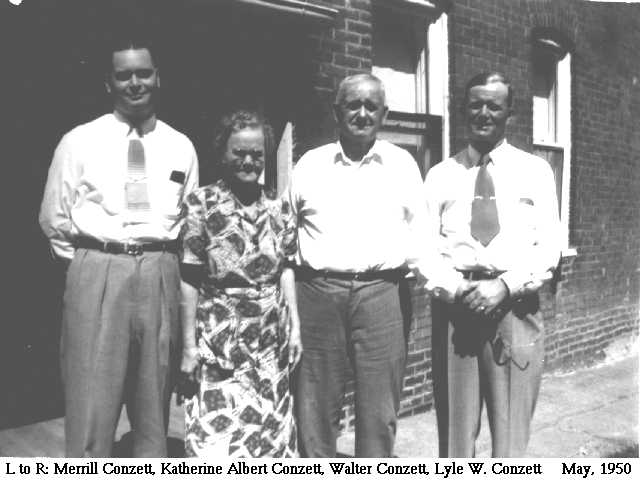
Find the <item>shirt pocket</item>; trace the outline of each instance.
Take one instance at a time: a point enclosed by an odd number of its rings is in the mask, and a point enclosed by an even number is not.
[[[514,214],[514,220],[522,235],[526,236],[526,238],[532,237],[535,234],[537,222],[537,208],[534,201],[531,197],[523,197],[515,199]]]
[[[163,183],[161,190],[157,193],[158,197],[158,202],[161,212],[166,215],[171,217],[173,216],[177,217],[180,213],[184,190],[184,185],[167,179],[167,181]]]
[[[469,232],[471,216],[471,199],[461,198],[451,198],[443,201],[439,212],[441,223],[440,234],[450,238],[460,234],[466,234]]]

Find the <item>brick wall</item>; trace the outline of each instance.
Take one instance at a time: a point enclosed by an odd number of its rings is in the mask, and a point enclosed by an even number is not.
[[[297,135],[296,158],[309,149],[335,139],[334,123],[331,108],[339,81],[346,76],[371,70],[372,21],[370,0],[324,0],[315,3],[337,9],[339,13],[334,23],[329,27],[315,29],[308,38],[308,45],[314,88],[314,96],[301,111],[296,125]]]
[[[573,130],[570,242],[578,254],[563,259],[555,281],[544,288],[542,294],[546,328],[546,370],[575,363],[590,362],[602,356],[604,348],[615,338],[637,335],[640,297],[640,170],[636,165],[640,151],[640,53],[636,46],[640,44],[640,6],[597,4],[575,0],[455,0],[449,10],[451,117],[451,151],[455,152],[465,145],[466,131],[458,109],[466,80],[481,70],[502,70],[508,75],[516,89],[514,117],[509,125],[508,136],[513,144],[530,151],[532,138],[531,59],[531,32],[534,27],[552,27],[572,46],[573,104],[572,124]],[[326,0],[320,3],[340,10],[334,25],[315,30],[308,38],[315,96],[301,112],[297,126],[299,155],[309,148],[333,139],[335,135],[331,109],[335,86],[346,75],[371,69],[371,38],[373,29],[370,0]],[[431,408],[432,401],[430,330],[431,324],[428,299],[418,294],[412,296],[412,319],[400,415],[410,415]],[[353,426],[353,395],[349,385],[343,426]]]

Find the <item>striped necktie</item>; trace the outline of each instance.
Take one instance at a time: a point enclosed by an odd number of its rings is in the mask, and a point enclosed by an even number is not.
[[[139,139],[133,139],[129,141],[128,156],[128,176],[129,180],[126,184],[126,201],[127,209],[131,211],[142,212],[150,210],[146,174],[146,167],[144,147],[142,143]]]
[[[487,168],[490,158],[487,154],[481,161],[476,178],[474,198],[472,205],[471,222],[471,235],[483,245],[487,246],[500,230],[498,215],[495,196],[495,189],[493,181]]]

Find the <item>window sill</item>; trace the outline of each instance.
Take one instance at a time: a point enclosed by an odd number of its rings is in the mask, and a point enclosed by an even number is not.
[[[577,256],[577,249],[572,247],[566,247],[562,249],[561,254],[562,258],[568,258]]]
[[[543,140],[537,140],[533,141],[533,143],[534,148],[535,147],[551,149],[558,150],[563,150],[567,147],[564,143],[560,142],[555,142]]]

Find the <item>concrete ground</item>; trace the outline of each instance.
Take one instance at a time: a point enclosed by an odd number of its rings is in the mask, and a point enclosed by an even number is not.
[[[637,348],[625,346],[609,353],[606,361],[598,365],[570,372],[548,374],[543,377],[541,389],[532,424],[531,436],[527,452],[527,457],[609,457],[613,456],[638,457],[638,355]],[[399,457],[437,457],[438,453],[435,411],[400,419],[394,454]],[[487,419],[483,412],[481,432],[477,442],[477,457],[491,457],[491,443]],[[339,438],[338,449],[341,454],[353,455],[353,432],[348,432]]]
[[[527,455],[531,457],[638,457],[638,350],[637,345],[610,348],[606,360],[598,365],[569,372],[546,374],[543,379],[541,390],[532,425],[532,431]],[[0,430],[0,456],[31,457],[35,456],[60,457],[64,455],[63,417],[11,429]],[[431,411],[423,414],[400,419],[395,450],[397,457],[436,457],[438,453],[435,413]],[[169,457],[183,456],[184,415],[182,409],[173,403],[169,432]],[[131,456],[127,440],[129,425],[123,414],[116,435],[120,440],[113,451],[116,456]],[[478,456],[485,457],[491,454],[489,433],[486,418],[483,418],[481,433],[477,443]],[[338,450],[341,455],[353,455],[353,432],[348,432],[339,438]]]

